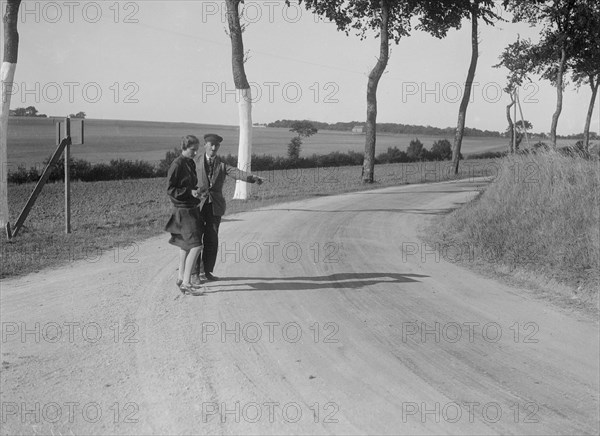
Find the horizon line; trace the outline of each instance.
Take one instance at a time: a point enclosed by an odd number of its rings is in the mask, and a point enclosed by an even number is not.
[[[86,117],[85,120],[110,121],[150,123],[188,124],[193,125],[205,125],[239,128],[239,124],[226,124],[206,122],[176,121],[141,120],[110,118],[90,118]],[[415,127],[430,128],[444,130],[454,130],[455,132],[456,127],[439,127],[428,125],[405,124],[394,122],[382,122],[376,124],[391,124]],[[358,121],[337,121],[333,123],[329,122],[304,119],[302,120],[286,120],[289,121],[308,121],[318,123],[324,123],[329,125],[340,124],[354,124],[364,126],[366,123]],[[13,118],[30,118],[61,119],[68,118],[67,116],[47,115],[45,117],[35,116],[15,116],[13,115],[8,117],[9,119]],[[469,129],[478,130],[482,132],[486,132],[497,133],[503,136],[505,132],[465,126],[465,129]],[[268,128],[285,128],[283,127],[268,127],[268,124],[283,120],[277,120],[267,123],[253,122],[253,127],[257,125],[267,125]],[[568,137],[568,136],[583,135],[583,132],[566,134],[557,133],[557,136]],[[536,137],[543,133],[548,136],[550,132],[527,132]],[[380,133],[401,135],[406,133],[380,132]],[[345,132],[340,130],[321,129],[323,130],[339,132]],[[590,134],[595,133],[596,135],[599,133],[590,131]],[[432,136],[438,136],[433,133]]]

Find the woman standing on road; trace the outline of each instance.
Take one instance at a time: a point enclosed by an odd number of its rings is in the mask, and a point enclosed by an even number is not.
[[[190,280],[192,269],[202,248],[203,225],[198,206],[196,165],[193,159],[199,148],[199,139],[191,134],[182,138],[182,154],[172,162],[167,175],[168,183],[168,195],[174,207],[170,218],[164,229],[172,235],[168,243],[180,247],[179,275],[176,284],[184,294],[204,291],[204,287],[190,284]]]

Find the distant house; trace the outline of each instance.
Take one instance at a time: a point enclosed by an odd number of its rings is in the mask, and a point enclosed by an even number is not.
[[[364,133],[364,126],[362,125],[357,125],[352,128],[352,133]]]
[[[254,123],[253,126],[255,128],[266,128],[267,126],[266,124],[262,123],[263,124],[259,123]]]

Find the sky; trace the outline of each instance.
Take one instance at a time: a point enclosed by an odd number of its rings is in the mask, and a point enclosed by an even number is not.
[[[34,106],[42,113],[57,117],[84,111],[89,118],[182,122],[237,125],[238,115],[231,66],[231,45],[228,35],[224,1],[187,0],[99,1],[35,1],[23,0],[18,24],[20,44],[11,108]],[[364,40],[337,30],[334,24],[323,20],[295,4],[288,8],[282,0],[246,1],[243,21],[248,24],[243,36],[248,58],[245,68],[253,93],[253,123],[267,123],[280,119],[304,119],[327,122],[365,121],[367,77],[379,55],[379,42],[372,33]],[[392,43],[390,61],[378,87],[378,122],[454,127],[470,57],[470,25],[466,20],[460,30],[451,30],[443,40],[415,30],[397,45]],[[467,115],[466,127],[503,131],[507,124],[505,113],[508,96],[503,93],[507,71],[502,68],[492,68],[504,47],[520,37],[539,39],[539,29],[503,21],[495,26],[480,25],[480,53],[474,87]],[[522,113],[536,132],[548,132],[556,103],[556,89],[534,76],[520,91]],[[571,84],[566,87],[563,109],[558,127],[559,135],[582,132],[591,92],[587,85],[577,89]],[[590,130],[600,132],[600,109],[597,101]],[[0,0],[4,12],[5,2]]]

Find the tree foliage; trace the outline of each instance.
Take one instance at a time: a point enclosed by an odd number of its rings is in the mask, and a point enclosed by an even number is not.
[[[409,36],[414,23],[416,30],[422,30],[438,38],[443,38],[451,28],[460,28],[462,19],[469,16],[473,0],[459,0],[443,2],[430,0],[426,1],[418,0],[384,0],[389,8],[390,17],[388,30],[390,38],[397,44],[403,36]],[[334,22],[339,30],[345,32],[348,36],[352,31],[363,40],[371,30],[375,32],[375,36],[379,38],[381,26],[381,0],[297,0],[308,9]],[[477,0],[482,12],[480,16],[486,23],[490,23],[497,17],[493,9],[494,2],[490,0]],[[286,0],[287,5],[292,0]],[[412,21],[416,16],[418,21]]]
[[[575,45],[573,55],[569,61],[569,65],[572,71],[574,82],[579,85],[585,82],[589,83],[589,79],[600,75],[600,3],[594,3],[579,19],[580,27],[579,39]]]
[[[527,132],[531,132],[533,125],[527,120],[520,120],[514,123],[514,127],[509,126],[507,129],[507,134],[513,135],[513,127],[516,131],[514,132],[516,141],[514,145],[514,149],[516,152],[519,148],[521,143]]]
[[[426,151],[421,141],[417,138],[410,141],[409,145],[406,152],[409,158],[413,160],[419,160],[423,159]]]
[[[438,140],[433,143],[430,154],[437,160],[447,160],[452,158],[452,146],[450,142],[446,139],[441,139],[443,140]]]
[[[289,159],[293,161],[295,161],[299,158],[302,141],[299,135],[295,137],[293,137],[288,145],[287,154]]]
[[[535,61],[533,58],[532,44],[530,39],[521,39],[518,34],[516,41],[508,45],[499,56],[500,62],[492,67],[497,68],[503,67],[507,68],[508,72],[506,84],[504,91],[509,94],[513,93],[515,89],[523,85],[526,80],[531,81],[530,76],[533,70]]]
[[[532,63],[533,71],[549,81],[556,87],[557,95],[556,109],[552,117],[550,135],[553,146],[556,146],[556,133],[558,121],[562,108],[562,104],[565,73],[582,51],[584,46],[589,43],[588,39],[593,32],[589,26],[596,24],[590,17],[598,8],[598,0],[550,0],[546,1],[538,0],[504,0],[503,4],[513,13],[513,21],[525,21],[532,25],[541,26],[540,41],[532,46],[529,52],[529,58]]]
[[[317,133],[318,130],[311,121],[302,120],[304,121],[297,121],[293,122],[289,131],[297,133],[301,138],[307,138]]]
[[[11,116],[28,117],[46,117],[48,116],[44,114],[40,114],[38,110],[33,106],[28,106],[30,107],[22,108],[20,107],[9,111],[9,115]]]

